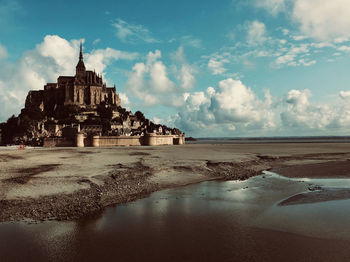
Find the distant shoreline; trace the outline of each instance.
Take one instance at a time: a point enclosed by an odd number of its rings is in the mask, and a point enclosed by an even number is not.
[[[199,144],[206,143],[204,144],[213,143],[239,143],[237,144],[244,143],[300,143],[350,143],[350,136],[337,137],[333,137],[329,136],[330,137],[261,137],[239,138],[195,138],[195,141],[185,141],[191,143],[195,143]]]

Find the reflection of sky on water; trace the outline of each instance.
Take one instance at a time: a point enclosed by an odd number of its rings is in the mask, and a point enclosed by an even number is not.
[[[274,206],[269,209],[255,221],[256,225],[265,228],[270,228],[276,230],[287,232],[291,232],[304,235],[322,238],[346,239],[350,239],[350,216],[349,212],[350,204],[350,200],[339,200],[335,201],[329,201],[309,204],[305,204],[285,206]]]
[[[268,171],[264,171],[264,174],[270,176],[275,177],[281,179],[293,181],[300,182],[300,181],[316,185],[324,186],[329,187],[346,188],[350,188],[350,179],[348,178],[290,178],[278,175],[278,174]]]
[[[344,199],[327,201],[311,203],[280,206],[277,202],[263,212],[254,222],[255,225],[260,227],[289,232],[310,236],[324,238],[333,238],[350,239],[350,212],[350,200],[345,194]],[[291,181],[295,183],[300,183],[308,185],[316,185],[331,189],[346,189],[350,188],[350,179],[337,178],[333,179],[325,178],[290,178],[284,177],[272,172],[266,171],[263,173],[268,177],[284,181]],[[308,192],[308,189],[297,193]],[[325,194],[331,195],[331,192],[325,192]],[[307,195],[314,194],[310,191]]]

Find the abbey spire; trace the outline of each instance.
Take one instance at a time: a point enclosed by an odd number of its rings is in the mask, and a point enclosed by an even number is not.
[[[76,76],[79,77],[84,77],[86,72],[86,70],[83,60],[82,43],[81,41],[80,44],[80,50],[79,59],[78,63],[76,67]]]
[[[80,50],[79,61],[83,61],[83,57],[82,48],[82,41],[80,41]]]

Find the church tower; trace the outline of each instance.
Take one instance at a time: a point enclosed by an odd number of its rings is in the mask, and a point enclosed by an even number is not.
[[[79,61],[76,67],[76,77],[80,79],[84,79],[84,78],[86,74],[86,70],[83,60],[82,46],[82,42],[80,42],[80,50]]]

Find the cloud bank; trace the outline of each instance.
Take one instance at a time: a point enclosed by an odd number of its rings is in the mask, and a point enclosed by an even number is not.
[[[267,90],[263,99],[259,98],[254,92],[240,81],[229,78],[219,82],[217,87],[208,87],[206,92],[195,92],[184,96],[185,106],[173,117],[173,124],[192,134],[209,137],[222,136],[259,136],[264,135],[268,136],[275,135],[324,135],[341,134],[346,135],[350,126],[350,91],[341,91],[337,98],[327,104],[318,104],[310,101],[312,95],[310,90],[291,90],[282,97],[272,97]]]

